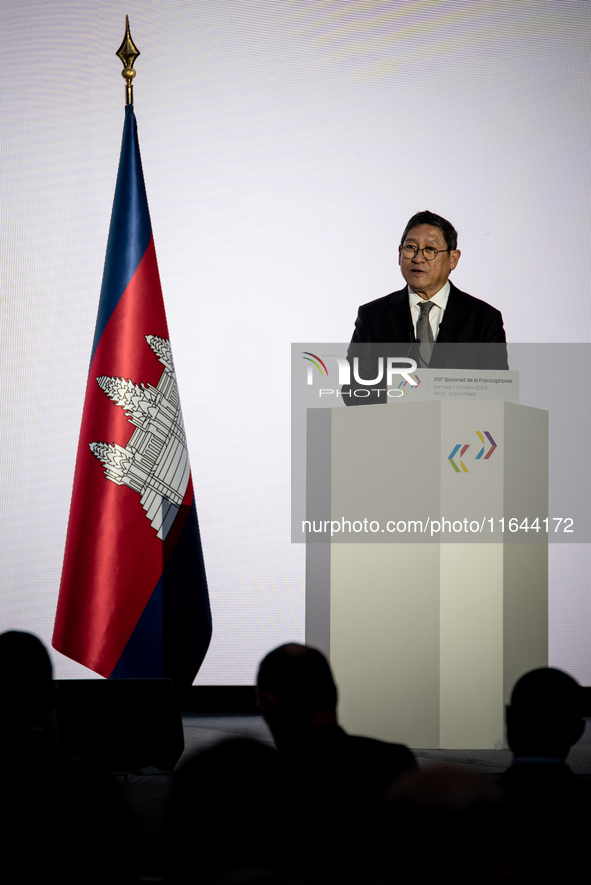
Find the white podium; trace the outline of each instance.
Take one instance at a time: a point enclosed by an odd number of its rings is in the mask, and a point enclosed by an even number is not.
[[[492,748],[504,735],[504,708],[515,680],[529,669],[547,665],[547,596],[548,412],[508,402],[431,401],[404,404],[401,408],[380,406],[308,410],[307,471],[307,524],[306,641],[328,653],[339,688],[341,721],[348,730],[421,748]]]

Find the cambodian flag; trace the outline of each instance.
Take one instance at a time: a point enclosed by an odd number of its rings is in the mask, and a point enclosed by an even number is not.
[[[61,583],[53,639],[53,648],[105,677],[171,677],[180,688],[190,686],[207,652],[212,630],[208,592],[186,442],[146,196],[133,106],[128,104],[94,342],[85,397]]]

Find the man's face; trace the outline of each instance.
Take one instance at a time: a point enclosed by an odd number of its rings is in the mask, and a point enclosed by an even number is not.
[[[428,224],[424,224],[413,228],[408,232],[403,244],[399,248],[399,265],[403,276],[406,282],[421,298],[428,300],[442,288],[447,280],[451,271],[456,267],[461,254],[459,250],[446,251],[447,245],[442,232],[439,228]],[[441,250],[434,260],[430,261],[425,258],[421,250],[426,247],[432,247],[437,250]],[[414,258],[406,258],[402,253],[402,247],[411,245],[417,248]]]

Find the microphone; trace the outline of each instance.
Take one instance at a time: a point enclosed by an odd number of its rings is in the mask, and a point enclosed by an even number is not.
[[[415,336],[414,326],[411,321],[407,327],[407,333],[409,340],[409,346],[406,353],[406,358],[409,358],[412,352],[415,345],[419,344],[418,340]]]

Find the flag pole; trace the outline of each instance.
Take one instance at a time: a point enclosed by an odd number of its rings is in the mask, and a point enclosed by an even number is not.
[[[126,82],[126,105],[133,105],[133,87],[132,83],[133,79],[136,75],[136,71],[133,68],[134,62],[140,54],[131,37],[128,17],[126,14],[126,28],[123,40],[116,54],[120,59],[124,67],[121,73]]]

